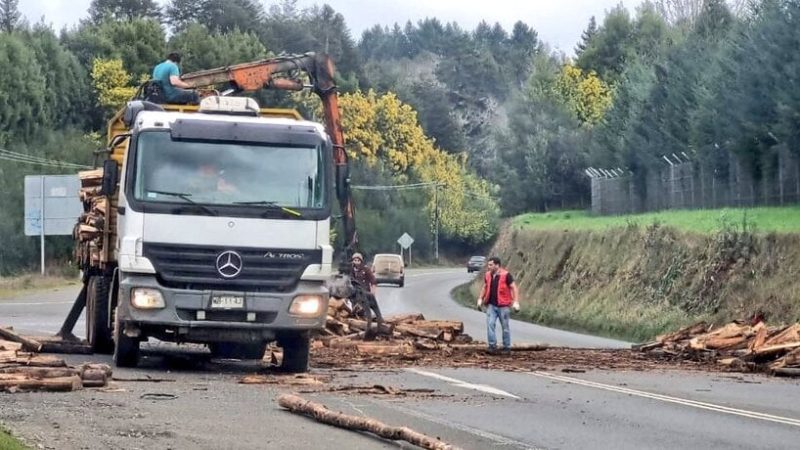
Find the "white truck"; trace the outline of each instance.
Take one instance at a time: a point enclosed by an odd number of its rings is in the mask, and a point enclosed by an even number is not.
[[[158,104],[142,100],[132,101],[109,122],[109,144],[102,170],[81,174],[85,212],[76,227],[76,252],[84,277],[84,287],[59,334],[68,337],[81,310],[86,305],[87,339],[95,352],[113,352],[117,366],[135,366],[139,360],[140,343],[151,337],[166,341],[208,344],[212,354],[220,357],[261,358],[268,343],[276,340],[283,349],[282,369],[297,373],[308,369],[310,332],[324,327],[329,293],[325,285],[332,275],[333,248],[330,243],[332,207],[336,196],[342,209],[348,250],[356,245],[353,210],[347,185],[347,163],[338,116],[332,64],[326,56],[309,54],[296,57],[267,60],[187,75],[183,79],[199,87],[227,81],[239,90],[254,90],[255,86],[288,89],[304,88],[308,80],[275,77],[286,68],[302,68],[324,104],[327,126],[304,120],[293,110],[261,109],[252,98],[212,96],[203,98],[199,106]]]

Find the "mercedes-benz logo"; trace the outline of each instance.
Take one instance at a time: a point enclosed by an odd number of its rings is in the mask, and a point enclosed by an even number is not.
[[[216,269],[221,276],[225,278],[234,278],[239,275],[242,269],[243,265],[242,257],[237,252],[228,250],[219,254],[216,260]]]

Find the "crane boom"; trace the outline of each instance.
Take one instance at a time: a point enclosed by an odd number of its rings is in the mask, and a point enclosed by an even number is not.
[[[336,175],[336,190],[344,225],[345,241],[344,258],[349,259],[350,255],[357,248],[358,240],[355,224],[355,211],[349,187],[349,173],[348,158],[345,148],[334,75],[335,69],[333,61],[329,56],[324,54],[307,53],[303,55],[279,57],[189,73],[182,76],[181,79],[196,89],[230,82],[239,91],[256,91],[262,89],[271,89],[293,91],[299,91],[310,87],[321,99],[326,129],[332,142]],[[300,72],[305,73],[312,84],[306,85],[298,77]]]

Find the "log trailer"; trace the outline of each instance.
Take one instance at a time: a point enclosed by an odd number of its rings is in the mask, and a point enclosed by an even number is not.
[[[240,92],[268,89],[295,91],[310,89],[322,99],[325,125],[303,120],[295,110],[261,109],[253,98],[212,95],[202,98],[199,105],[156,104],[140,94],[110,120],[101,169],[80,173],[84,211],[75,228],[76,256],[83,275],[83,287],[60,331],[61,338],[70,339],[81,310],[86,309],[87,341],[96,353],[113,353],[116,366],[130,367],[138,364],[140,343],[151,337],[166,341],[208,344],[213,356],[260,359],[268,343],[277,341],[284,351],[282,368],[295,373],[308,370],[310,332],[324,327],[329,296],[326,285],[333,273],[333,249],[330,243],[331,217],[335,196],[341,210],[345,245],[342,254],[346,261],[357,245],[353,206],[348,184],[348,165],[338,107],[333,62],[327,55],[311,54],[275,58],[186,74],[181,78],[198,90],[225,84]]]

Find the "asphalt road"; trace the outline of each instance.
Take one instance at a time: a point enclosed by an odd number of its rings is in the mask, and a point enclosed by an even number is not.
[[[690,372],[622,372],[600,371],[568,375],[560,372],[508,372],[478,369],[414,367],[389,371],[361,370],[312,370],[313,375],[331,377],[335,385],[373,385],[433,389],[435,393],[426,396],[388,397],[326,393],[302,394],[338,411],[375,417],[389,424],[405,425],[468,449],[504,448],[652,448],[767,449],[796,448],[800,438],[799,382],[761,376]],[[173,347],[154,346],[140,369],[114,371],[117,378],[153,377],[174,380],[161,383],[118,381],[109,389],[59,393],[0,394],[0,420],[15,433],[44,448],[68,449],[143,448],[202,449],[409,448],[362,434],[333,428],[282,411],[275,403],[276,396],[291,389],[268,385],[238,385],[241,374],[265,371],[254,363],[222,364],[205,361],[200,352],[187,353]],[[468,279],[467,275],[453,270],[409,273],[405,289],[381,288],[379,301],[387,314],[418,311],[430,318],[462,319],[469,333],[478,338],[485,331],[482,313],[457,306],[446,295],[454,285]],[[0,324],[53,333],[59,326],[75,288],[0,302]],[[511,335],[515,341],[545,341],[555,344],[582,346],[623,345],[619,343],[514,322]],[[87,357],[68,356],[69,361],[76,364]],[[109,357],[94,355],[91,360],[109,362]]]
[[[486,341],[486,314],[476,309],[464,308],[451,299],[450,292],[454,287],[465,283],[473,279],[475,275],[467,274],[465,269],[427,270],[408,271],[406,288],[399,289],[391,286],[379,286],[378,298],[382,313],[388,315],[410,312],[420,312],[429,320],[458,320],[464,323],[465,331],[477,340]],[[549,328],[529,323],[512,320],[511,326],[512,342],[525,343],[546,343],[556,346],[587,348],[617,348],[630,347],[630,343]],[[498,343],[502,342],[501,329],[498,321],[496,328]]]

